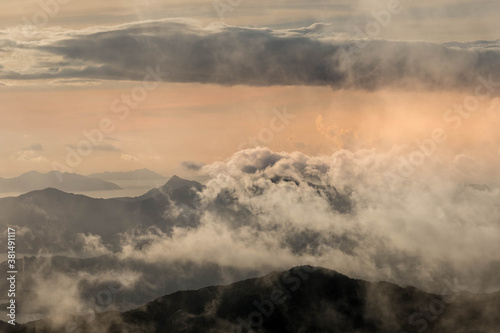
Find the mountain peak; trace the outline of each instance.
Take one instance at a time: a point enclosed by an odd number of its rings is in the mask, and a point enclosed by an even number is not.
[[[24,176],[35,175],[42,175],[44,174],[40,172],[35,170],[31,170],[31,171],[26,172],[22,174],[19,176],[18,177]]]
[[[164,191],[169,192],[177,190],[178,188],[185,187],[194,187],[198,189],[199,189],[203,186],[201,184],[195,181],[188,180],[181,178],[176,175],[173,175],[167,182],[166,184],[161,187],[161,190]]]

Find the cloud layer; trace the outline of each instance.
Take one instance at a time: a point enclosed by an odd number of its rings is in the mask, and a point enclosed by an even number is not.
[[[39,60],[28,67],[6,66],[0,69],[0,79],[7,80],[58,79],[142,80],[147,73],[146,67],[154,68],[159,67],[165,81],[208,83],[227,85],[305,85],[330,86],[336,89],[350,88],[375,89],[386,87],[441,89],[459,89],[476,84],[478,75],[500,77],[500,53],[498,41],[485,41],[441,44],[424,42],[408,42],[361,38],[343,39],[336,37],[324,23],[301,29],[280,30],[214,25],[203,28],[193,21],[170,20],[147,21],[104,28],[91,28],[79,31],[61,30],[41,31],[33,41],[15,41],[16,33],[3,33],[0,47],[4,53],[29,57],[37,56]]]
[[[374,150],[363,150],[354,153],[342,150],[330,156],[312,157],[299,153],[280,153],[261,148],[238,152],[228,160],[204,166],[202,170],[212,178],[200,195],[200,205],[195,211],[188,207],[179,207],[178,215],[196,216],[200,223],[196,228],[177,227],[170,235],[154,229],[142,234],[123,234],[120,255],[153,263],[190,259],[200,264],[209,262],[247,269],[265,266],[280,268],[306,263],[335,269],[352,276],[378,280],[390,280],[404,285],[409,284],[427,288],[439,288],[445,278],[460,277],[473,290],[497,290],[500,286],[493,282],[499,275],[499,262],[495,254],[499,250],[500,232],[498,225],[500,214],[497,206],[500,190],[492,181],[481,184],[468,184],[462,174],[441,161],[429,160],[411,175],[394,178],[401,161],[402,152],[379,153]],[[470,172],[485,173],[479,169]]]

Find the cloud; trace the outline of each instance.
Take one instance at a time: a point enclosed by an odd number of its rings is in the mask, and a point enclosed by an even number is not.
[[[346,146],[350,146],[356,136],[351,129],[339,129],[333,125],[326,126],[324,123],[322,115],[318,115],[315,122],[317,130],[324,136],[329,140],[335,143],[337,147],[346,148]]]
[[[203,163],[188,161],[184,161],[180,163],[182,167],[188,170],[195,171],[199,171],[205,164]]]
[[[100,85],[102,81],[97,80],[93,80],[75,79],[60,79],[49,82],[52,84],[55,85],[78,86],[93,86]]]
[[[65,258],[40,258],[33,262],[28,261],[30,272],[29,279],[34,290],[28,295],[23,292],[18,293],[24,298],[24,311],[28,314],[47,315],[50,319],[50,323],[56,325],[62,325],[68,322],[68,318],[72,318],[72,314],[79,314],[94,315],[94,311],[114,309],[115,303],[113,292],[118,291],[122,292],[134,286],[140,279],[141,273],[124,268],[120,271],[115,271],[111,268],[105,267],[91,272],[84,270],[71,268],[71,259]],[[90,294],[90,298],[85,294]]]
[[[443,165],[443,161],[429,160],[412,174],[394,181],[392,176],[397,170],[407,150],[403,149],[381,152],[370,150],[351,151],[341,150],[329,156],[310,156],[300,153],[274,152],[264,147],[238,152],[226,161],[206,165],[200,170],[211,178],[199,196],[199,205],[196,209],[180,206],[176,211],[177,218],[198,219],[196,227],[175,227],[172,233],[158,229],[120,234],[120,257],[152,263],[170,263],[179,260],[192,260],[196,263],[210,263],[235,266],[240,269],[271,267],[278,269],[305,263],[335,269],[351,276],[373,280],[388,280],[404,285],[408,284],[430,289],[441,287],[443,279],[457,276],[473,290],[490,290],[500,288],[498,283],[491,283],[500,273],[496,256],[500,244],[499,211],[492,208],[500,197],[500,187],[495,182],[495,176],[486,174],[477,160],[477,173],[485,175],[483,181],[488,187],[477,185],[468,186],[462,173],[450,171],[454,160],[462,161],[464,157],[453,158],[449,165]]]
[[[39,163],[48,162],[48,159],[43,156],[42,156],[35,150],[26,150],[25,149],[15,152],[11,155],[11,159],[14,159],[19,161],[32,162]]]
[[[139,160],[135,157],[131,155],[125,154],[121,154],[121,158],[124,160],[129,161],[137,161]]]
[[[8,43],[9,50],[36,52],[44,57],[46,64],[41,68],[35,64],[31,70],[15,71],[3,71],[0,78],[16,80],[51,79],[112,80],[142,80],[147,73],[146,68],[158,66],[162,72],[169,72],[161,79],[172,82],[193,82],[232,85],[240,84],[261,86],[276,85],[306,85],[329,86],[335,89],[351,88],[372,90],[386,87],[439,89],[460,89],[476,85],[478,75],[500,77],[500,53],[498,41],[485,41],[443,44],[423,42],[409,42],[382,40],[339,39],[324,32],[324,25],[318,24],[303,29],[281,30],[227,26],[210,26],[205,29],[190,20],[168,20],[146,21],[112,27],[60,32],[37,43],[28,42]]]
[[[102,145],[94,146],[93,149],[97,151],[114,152],[122,152],[123,150],[117,147],[110,145],[104,144],[100,144]]]
[[[22,148],[22,150],[40,151],[42,151],[44,150],[41,144],[39,143],[35,143],[27,147]]]
[[[36,302],[29,303],[46,306],[54,315],[64,313],[64,308],[73,308],[79,304],[78,285],[87,280],[111,280],[103,276],[122,267],[131,269],[140,263],[140,268],[129,272],[131,284],[140,277],[133,272],[140,272],[158,282],[164,278],[155,267],[170,268],[167,281],[183,281],[188,277],[196,276],[198,286],[210,276],[202,267],[210,267],[216,272],[226,272],[227,266],[237,272],[264,272],[304,264],[311,264],[337,270],[352,277],[370,280],[385,280],[441,293],[444,279],[451,280],[456,277],[471,290],[483,292],[500,289],[500,263],[497,256],[500,242],[499,211],[500,188],[497,165],[494,173],[486,172],[492,165],[485,165],[480,158],[461,154],[451,157],[448,162],[441,158],[428,159],[409,175],[394,177],[408,153],[408,147],[397,147],[389,151],[363,150],[355,151],[339,150],[330,155],[312,156],[297,152],[277,152],[263,147],[238,152],[226,160],[204,165],[200,171],[210,179],[196,195],[195,205],[185,205],[187,192],[180,191],[181,201],[169,200],[173,193],[166,193],[165,215],[181,221],[172,228],[166,228],[163,219],[145,227],[113,234],[113,242],[89,233],[78,235],[77,242],[88,255],[108,254],[114,258],[111,264],[100,264],[69,272],[63,270],[39,279]],[[68,288],[69,297],[55,304],[60,294],[48,295],[57,283]],[[468,182],[469,171],[479,177],[477,183]],[[92,274],[94,267],[102,274],[96,277]],[[468,166],[455,171],[456,164]],[[53,215],[46,218],[65,221]],[[180,284],[175,283],[175,288],[181,289]]]
[[[123,150],[115,146],[107,144],[99,144],[101,145],[96,145],[92,147],[92,150],[96,151],[109,152],[123,152]],[[73,145],[68,145],[68,147],[70,147],[74,149],[77,149],[77,147]]]
[[[95,257],[96,256],[104,255],[109,253],[109,251],[104,245],[100,236],[96,235],[81,233],[77,235],[77,241],[82,247],[83,252],[87,254]]]
[[[301,141],[294,135],[287,137],[287,140],[295,149],[300,151],[301,150],[305,149],[307,146],[305,142]]]

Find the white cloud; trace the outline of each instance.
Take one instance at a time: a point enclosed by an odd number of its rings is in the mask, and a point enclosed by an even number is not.
[[[135,157],[131,155],[127,154],[121,154],[121,158],[124,160],[129,161],[137,161],[139,160]]]
[[[11,155],[11,159],[13,159],[21,161],[32,162],[37,163],[48,162],[48,159],[40,155],[37,151],[33,150],[23,150],[15,152]]]
[[[139,235],[135,233],[122,235],[122,256],[153,262],[173,262],[177,260],[191,260],[198,263],[213,263],[238,267],[242,269],[257,268],[280,269],[304,263],[327,267],[355,277],[380,280],[388,280],[432,289],[450,276],[459,276],[473,289],[479,290],[500,287],[482,283],[492,278],[491,265],[498,262],[497,255],[500,245],[500,209],[495,208],[500,196],[500,187],[492,181],[487,183],[491,189],[486,191],[480,186],[467,186],[460,174],[451,173],[439,162],[430,160],[412,175],[394,184],[390,184],[386,174],[396,168],[400,156],[396,152],[382,153],[371,150],[352,152],[341,150],[329,156],[312,157],[299,153],[279,153],[262,148],[240,151],[226,161],[206,165],[201,170],[211,177],[200,197],[200,205],[196,211],[189,210],[189,214],[197,214],[200,224],[197,228],[176,228],[171,235],[155,229]],[[179,216],[184,212],[180,210],[175,213]]]

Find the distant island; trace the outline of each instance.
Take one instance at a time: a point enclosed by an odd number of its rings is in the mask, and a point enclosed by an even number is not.
[[[117,184],[100,179],[92,178],[72,173],[62,173],[58,174],[56,171],[51,171],[47,173],[42,173],[35,171],[31,171],[14,178],[0,178],[0,193],[15,192],[26,192],[48,188],[54,188],[63,191],[93,191],[116,190],[122,189]]]
[[[160,174],[146,168],[136,170],[124,172],[109,172],[109,171],[98,173],[94,173],[87,176],[91,178],[96,178],[104,180],[148,180],[163,179],[167,178]]]

